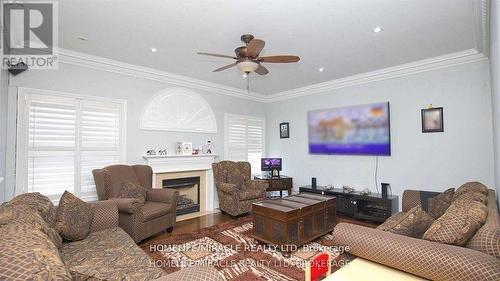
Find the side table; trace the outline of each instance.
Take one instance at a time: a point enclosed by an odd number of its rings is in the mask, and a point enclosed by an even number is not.
[[[272,177],[265,175],[256,175],[255,174],[254,179],[259,180],[264,180],[268,182],[269,186],[269,188],[265,191],[269,192],[274,191],[280,191],[280,197],[284,196],[281,192],[285,190],[288,191],[288,195],[291,195],[291,193],[293,186],[293,182],[292,177],[290,177],[282,175],[278,178],[279,177]]]

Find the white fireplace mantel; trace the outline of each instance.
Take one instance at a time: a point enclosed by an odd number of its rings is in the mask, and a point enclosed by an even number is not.
[[[217,155],[211,154],[202,154],[198,155],[165,155],[143,156],[143,158],[147,161],[148,165],[152,167],[154,173],[182,172],[183,171],[208,170],[212,169],[212,165],[217,157]]]
[[[147,163],[153,170],[153,188],[157,187],[155,180],[157,174],[178,173],[194,171],[202,171],[206,173],[205,197],[205,210],[201,210],[202,212],[210,212],[217,208],[218,208],[218,201],[213,176],[212,165],[217,157],[217,155],[211,154],[203,154],[199,155],[161,155],[143,156]]]

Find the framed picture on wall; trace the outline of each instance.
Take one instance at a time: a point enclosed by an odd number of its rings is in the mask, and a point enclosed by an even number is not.
[[[279,126],[280,130],[280,138],[288,138],[290,137],[289,132],[289,123],[287,122],[283,122],[282,124],[281,122]]]
[[[423,109],[421,110],[422,126],[422,132],[425,133],[444,132],[443,111],[443,107],[438,107],[440,108],[433,108]]]

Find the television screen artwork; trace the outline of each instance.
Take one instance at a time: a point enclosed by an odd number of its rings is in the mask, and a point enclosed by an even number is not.
[[[315,111],[308,112],[309,146],[309,152],[312,154],[329,154],[352,155],[379,155],[388,156],[391,154],[390,133],[390,121],[389,102],[372,104]]]
[[[270,171],[274,168],[281,170],[282,166],[282,159],[280,158],[261,158],[261,170],[264,171]]]

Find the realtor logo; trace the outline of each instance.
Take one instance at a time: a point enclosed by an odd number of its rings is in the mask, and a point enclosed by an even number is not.
[[[57,3],[53,1],[7,1],[2,4],[3,14],[3,51],[2,68],[28,67],[30,69],[56,69],[58,66],[57,46],[58,42],[58,10]]]

